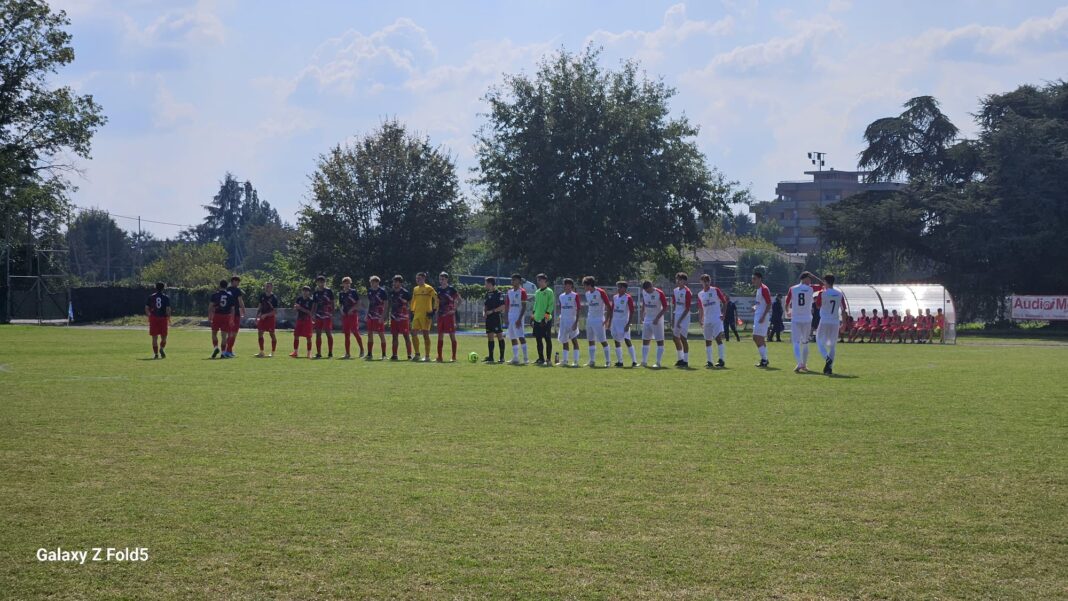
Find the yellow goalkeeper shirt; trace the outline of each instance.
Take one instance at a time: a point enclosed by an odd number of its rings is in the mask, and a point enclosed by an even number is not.
[[[411,311],[414,316],[426,316],[427,313],[436,310],[438,302],[438,296],[434,287],[427,284],[413,286],[412,292],[412,300],[410,306]]]

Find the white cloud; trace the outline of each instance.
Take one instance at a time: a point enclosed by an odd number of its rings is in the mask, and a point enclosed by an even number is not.
[[[196,116],[196,110],[193,104],[177,100],[172,92],[166,85],[162,75],[156,75],[156,93],[154,107],[154,124],[159,128],[165,128],[170,127],[191,121]]]
[[[1050,16],[1029,18],[1015,27],[986,26],[973,24],[953,29],[932,29],[917,37],[912,43],[920,50],[936,53],[945,58],[961,60],[981,60],[1006,58],[1033,51],[1062,51],[1068,49],[1068,6],[1058,9]]]
[[[714,56],[707,69],[715,71],[728,71],[741,74],[770,67],[784,63],[799,56],[811,53],[827,36],[842,32],[842,23],[825,17],[799,22],[795,26],[798,32],[788,37],[776,37],[763,42],[737,47],[727,52]]]
[[[608,47],[621,46],[631,49],[635,57],[647,62],[655,62],[665,57],[665,52],[691,38],[701,36],[726,36],[733,32],[735,25],[734,17],[729,15],[715,21],[693,20],[688,17],[685,3],[672,5],[665,13],[661,27],[651,31],[641,30],[628,30],[616,33],[598,29],[586,39],[588,43],[601,44]]]

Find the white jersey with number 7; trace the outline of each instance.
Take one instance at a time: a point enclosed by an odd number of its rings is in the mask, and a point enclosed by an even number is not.
[[[839,323],[840,319],[840,311],[845,302],[845,297],[839,290],[832,288],[826,288],[821,292],[820,299],[820,319],[821,323]]]

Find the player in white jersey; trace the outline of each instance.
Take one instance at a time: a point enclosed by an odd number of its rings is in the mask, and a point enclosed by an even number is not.
[[[513,358],[511,364],[520,364],[518,352],[522,349],[523,363],[529,363],[528,350],[524,332],[524,316],[526,305],[528,299],[527,292],[522,286],[524,279],[518,274],[513,274],[511,278],[512,286],[506,293],[507,335],[511,342]]]
[[[654,287],[650,281],[646,280],[642,282],[641,301],[642,329],[642,367],[648,366],[648,349],[650,340],[655,340],[657,345],[656,354],[656,361],[652,366],[659,369],[663,353],[664,333],[664,324],[663,319],[668,307],[667,299],[662,290]]]
[[[677,353],[676,367],[688,367],[688,332],[690,321],[690,310],[692,303],[692,293],[688,286],[688,277],[686,273],[678,272],[675,278],[676,286],[673,290],[673,302],[674,306],[672,324],[673,339]]]
[[[622,343],[626,344],[631,360],[631,367],[637,366],[635,351],[631,342],[630,323],[635,311],[634,300],[627,290],[627,281],[621,280],[617,282],[617,291],[612,300],[612,308],[611,331],[616,353],[616,367],[623,367]]]
[[[799,284],[793,286],[789,289],[785,303],[785,310],[787,315],[791,320],[791,340],[793,345],[796,362],[795,373],[807,371],[807,361],[809,350],[809,342],[812,326],[812,304],[815,299],[815,294],[823,289],[822,280],[805,270],[801,275]],[[812,283],[817,280],[819,284]]]
[[[846,299],[843,293],[834,287],[835,278],[832,274],[824,275],[825,288],[820,295],[818,303],[820,314],[820,320],[817,328],[816,339],[817,348],[825,361],[824,374],[831,375],[835,357],[836,344],[838,340],[841,317],[847,313]]]
[[[610,354],[606,336],[606,331],[611,315],[612,305],[611,300],[604,289],[596,286],[596,279],[592,276],[587,276],[582,279],[585,290],[585,302],[587,309],[586,332],[589,349],[589,367],[595,367],[595,347],[598,342],[602,347],[606,367],[611,367]]]
[[[706,350],[706,368],[725,367],[725,348],[723,334],[724,310],[728,299],[720,289],[711,285],[711,277],[707,274],[701,274],[702,290],[698,292],[699,310],[699,316],[702,324]],[[712,341],[717,342],[718,362],[714,364],[712,360]]]
[[[765,368],[769,366],[766,342],[772,303],[770,291],[763,281],[763,274],[759,271],[754,271],[751,282],[756,289],[755,295],[753,333],[753,340],[759,352],[760,360],[756,367]]]
[[[574,280],[566,277],[563,281],[564,292],[558,296],[558,340],[562,343],[563,349],[562,360],[560,365],[564,367],[578,366],[579,355],[578,348],[578,318],[581,305],[581,296],[574,291]],[[570,352],[574,350],[574,364],[570,362]]]

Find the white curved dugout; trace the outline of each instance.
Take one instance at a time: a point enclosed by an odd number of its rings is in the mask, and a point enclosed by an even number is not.
[[[867,309],[869,313],[874,309],[890,311],[897,310],[899,315],[903,315],[907,309],[914,315],[929,308],[932,314],[936,314],[938,309],[942,309],[945,316],[944,341],[948,343],[954,343],[956,318],[955,308],[952,296],[944,286],[932,284],[881,284],[871,285],[844,284],[835,286],[845,295],[850,314],[857,318],[861,309]]]

